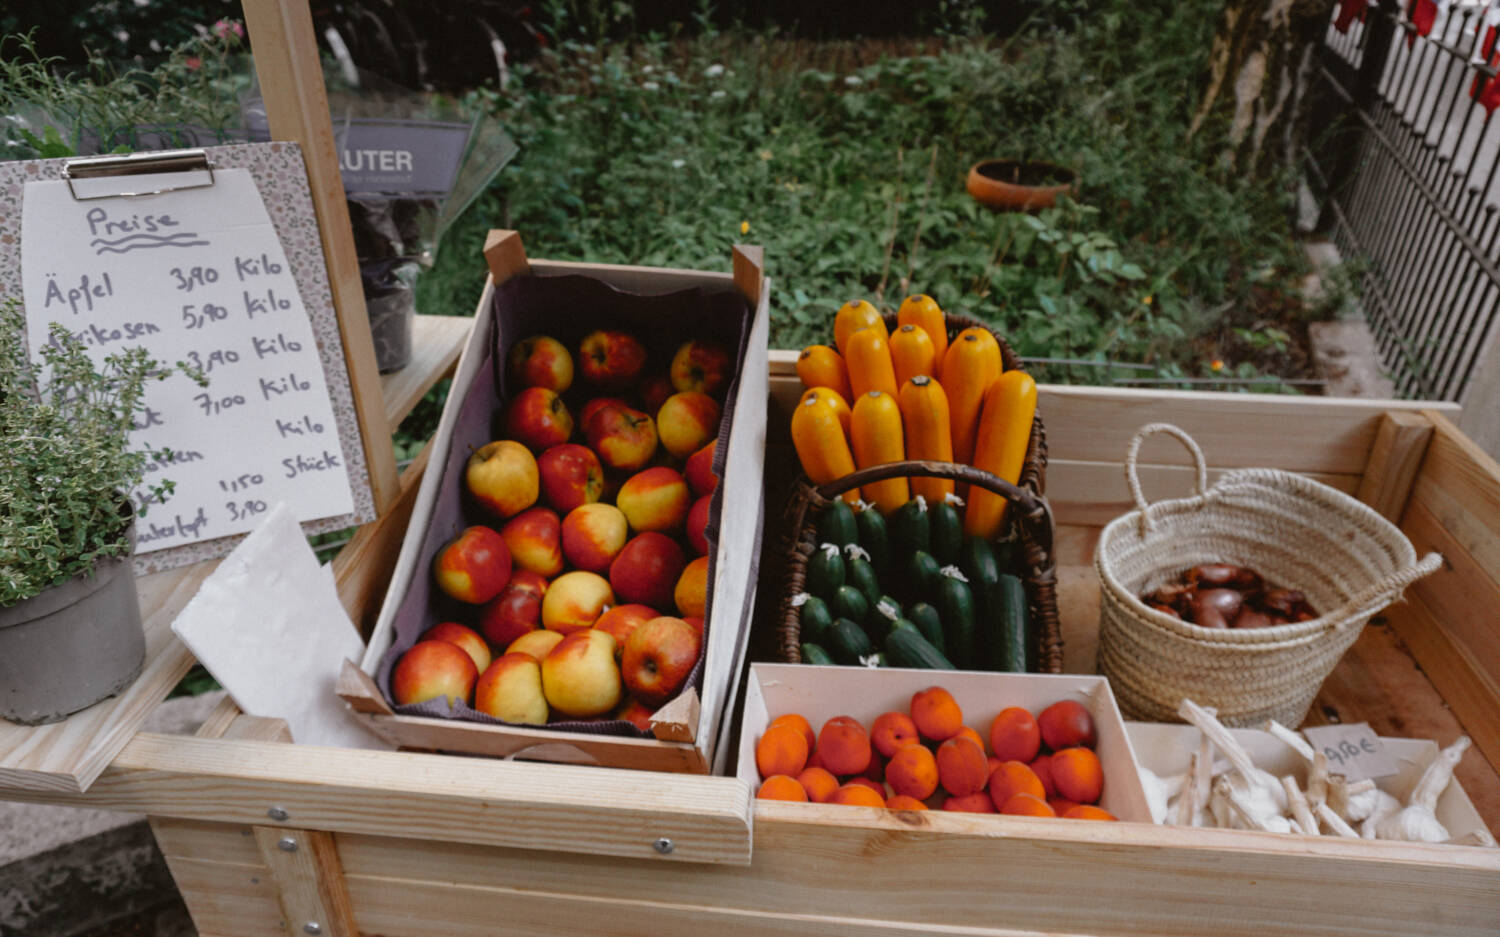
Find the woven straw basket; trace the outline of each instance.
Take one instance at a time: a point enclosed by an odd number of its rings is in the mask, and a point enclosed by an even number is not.
[[[1372,615],[1399,598],[1409,584],[1439,568],[1442,559],[1433,552],[1418,562],[1413,547],[1400,530],[1364,504],[1336,490],[1292,473],[1270,469],[1244,469],[1225,474],[1210,489],[1203,453],[1187,433],[1167,423],[1143,426],[1129,443],[1126,476],[1137,509],[1114,520],[1103,530],[1094,559],[1101,586],[1099,666],[1128,718],[1175,722],[1179,701],[1185,697],[1217,709],[1220,720],[1232,726],[1256,725],[1269,718],[1299,727],[1322,683]],[[1257,629],[1212,629],[1185,622],[1148,607],[1137,597],[1175,579],[1184,569],[1206,562],[1227,562],[1252,568],[1274,584],[1301,590],[1321,616],[1309,621]],[[1195,496],[1146,504],[1137,474],[1137,457],[1144,438],[1161,431],[1177,438],[1192,452],[1198,482]]]

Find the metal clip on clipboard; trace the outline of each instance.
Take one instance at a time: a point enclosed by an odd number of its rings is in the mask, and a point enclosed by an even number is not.
[[[71,160],[65,164],[61,174],[74,200],[85,201],[105,198],[146,196],[187,189],[210,187],[215,184],[214,165],[203,148],[103,156]],[[140,191],[113,191],[84,195],[75,188],[74,182],[102,178],[189,172],[194,171],[207,172],[207,180],[186,182]]]

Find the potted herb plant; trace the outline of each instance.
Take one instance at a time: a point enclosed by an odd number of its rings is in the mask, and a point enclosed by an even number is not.
[[[134,541],[133,495],[151,464],[171,455],[136,447],[129,440],[149,382],[172,375],[139,347],[111,353],[96,366],[80,340],[55,323],[37,364],[28,357],[24,313],[12,299],[0,305],[0,495],[0,717],[28,725],[56,721],[121,691],[138,676],[144,661],[144,638],[131,563]],[[164,499],[173,486],[165,480],[150,486],[136,498],[143,503]]]

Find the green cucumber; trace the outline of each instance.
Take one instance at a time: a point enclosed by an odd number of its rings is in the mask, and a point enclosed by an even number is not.
[[[935,596],[941,575],[941,566],[934,557],[925,551],[917,550],[910,554],[906,568],[907,580],[905,586],[910,595],[920,600],[928,599]]]
[[[1002,570],[993,547],[990,542],[980,537],[969,536],[963,540],[957,564],[971,584],[980,582],[997,583]]]
[[[918,494],[890,515],[889,524],[893,546],[897,551],[910,553],[919,550],[930,553],[930,531],[929,510],[924,498]]]
[[[887,637],[885,643],[885,652],[890,665],[896,667],[951,670],[956,669],[953,663],[921,635],[916,628],[897,627]]]
[[[1016,539],[1009,540],[998,540],[990,543],[995,557],[997,566],[1001,572],[1007,572],[1017,568],[1020,562],[1019,555],[1019,543]]]
[[[857,666],[863,664],[861,659],[871,656],[874,652],[874,647],[867,634],[858,624],[846,618],[837,618],[829,630],[825,643],[828,651],[838,663]]]
[[[886,519],[872,506],[854,515],[861,545],[870,556],[870,561],[878,573],[884,573],[890,569],[891,550]]]
[[[809,596],[799,610],[800,630],[800,637],[809,642],[816,643],[822,640],[823,636],[831,625],[834,617],[825,601],[817,596]]]
[[[929,507],[929,523],[931,552],[941,564],[952,564],[958,561],[963,538],[963,526],[962,519],[956,507],[951,503],[944,501]]]
[[[858,589],[865,597],[872,608],[879,602],[882,593],[874,568],[869,561],[851,550],[846,550],[846,583]]]
[[[1034,641],[1030,626],[1027,599],[1022,581],[1014,575],[1002,574],[995,589],[994,615],[988,650],[989,668],[1002,672],[1025,673],[1033,669],[1035,662]]]
[[[940,576],[937,592],[938,599],[937,606],[944,629],[945,655],[958,667],[968,669],[976,667],[976,630],[974,596],[969,586],[955,570]]]
[[[903,609],[897,601],[888,595],[881,595],[872,606],[870,614],[870,620],[872,625],[871,632],[883,635],[892,627],[903,619]]]
[[[965,538],[960,551],[959,567],[967,579],[974,599],[977,620],[981,623],[976,635],[975,659],[977,667],[982,662],[985,669],[997,669],[994,648],[998,638],[995,632],[998,604],[998,584],[1001,573],[991,543],[981,538],[971,536]]]
[[[815,643],[805,642],[801,644],[802,663],[817,665],[836,665],[835,661],[821,645]]]
[[[858,541],[858,533],[854,513],[849,504],[841,499],[836,499],[818,515],[816,529],[819,543],[829,542],[841,547]]]
[[[874,667],[881,668],[890,666],[886,652],[876,652],[872,658]]]
[[[905,609],[907,617],[930,644],[940,652],[945,652],[945,645],[941,618],[936,608],[926,602],[918,602]]]
[[[836,592],[845,583],[846,575],[845,565],[839,546],[829,543],[818,545],[806,563],[805,590],[830,601]]]
[[[837,589],[830,606],[833,616],[847,618],[856,622],[864,622],[870,613],[870,604],[868,600],[860,590],[850,585],[843,585]]]

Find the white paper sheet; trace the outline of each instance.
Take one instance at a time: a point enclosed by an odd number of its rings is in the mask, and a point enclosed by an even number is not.
[[[260,522],[271,504],[285,500],[300,521],[337,516],[353,511],[353,498],[333,410],[310,323],[281,244],[248,170],[224,169],[215,173],[215,185],[151,196],[76,201],[62,181],[30,182],[23,187],[22,274],[31,355],[48,341],[49,323],[59,321],[86,343],[97,358],[126,347],[142,345],[159,361],[192,363],[206,373],[210,386],[202,389],[181,374],[150,385],[145,399],[149,410],[132,438],[139,445],[173,450],[173,458],[152,466],[146,483],[171,479],[177,487],[168,504],[154,506],[138,523],[138,554],[245,532]],[[87,186],[169,184],[178,173],[158,176],[89,180]]]
[[[207,580],[171,625],[174,632],[247,714],[286,719],[295,742],[312,745],[390,750],[392,746],[366,731],[349,713],[334,690],[344,659],[359,660],[364,646],[338,599],[331,567],[320,566],[288,506],[278,502]]]

